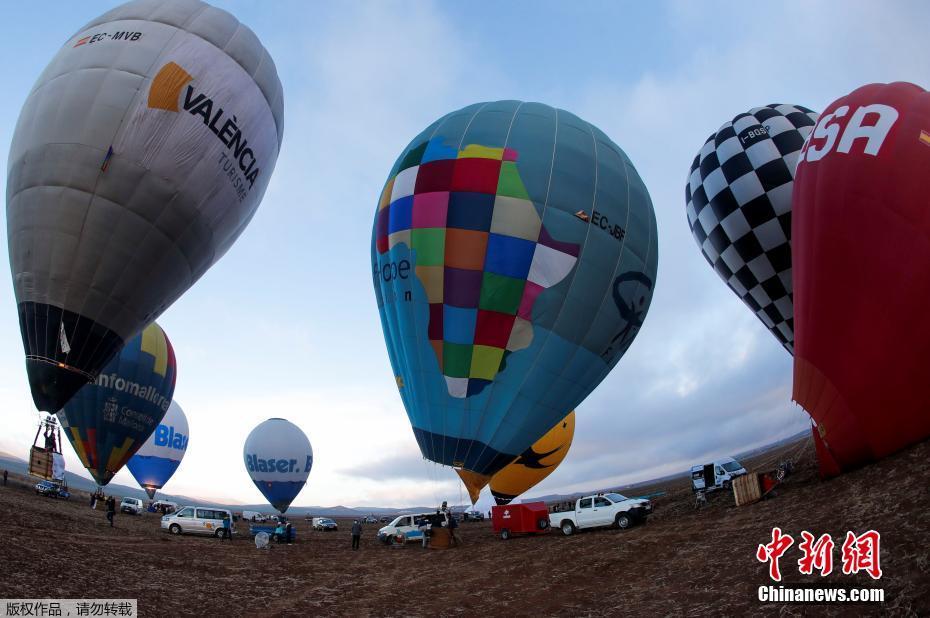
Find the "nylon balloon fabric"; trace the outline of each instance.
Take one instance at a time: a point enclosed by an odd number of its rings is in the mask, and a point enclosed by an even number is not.
[[[535,486],[550,475],[560,465],[567,455],[573,439],[575,428],[575,412],[572,411],[524,452],[513,462],[493,476],[490,482],[491,493],[498,505],[508,504],[517,497]]]
[[[189,441],[189,428],[186,416],[176,401],[172,400],[165,416],[143,445],[127,463],[127,468],[139,484],[146,492],[150,498],[154,498],[155,493],[164,486],[177,470],[186,452]]]
[[[106,485],[112,478],[143,445],[165,416],[175,389],[177,369],[173,347],[162,329],[155,322],[128,343],[113,360],[107,364],[94,383],[87,384],[78,391],[58,414],[62,428],[82,463],[100,486]]]
[[[809,109],[796,105],[774,104],[751,109],[723,125],[709,137],[692,163],[686,189],[686,211],[689,227],[705,258],[733,292],[737,294],[788,351],[793,353],[794,332],[792,294],[791,223],[791,196],[798,155],[818,116]]]
[[[885,456],[930,435],[926,385],[930,383],[930,368],[925,351],[930,347],[930,323],[925,316],[930,297],[930,221],[927,215],[926,181],[930,167],[930,93],[912,83],[866,84],[830,104],[822,114],[799,159],[794,190],[793,238],[796,324],[793,398],[812,415],[832,461],[821,460],[822,473],[828,474],[831,466],[843,471]]]
[[[10,147],[7,184],[7,227],[10,261],[30,384],[36,408],[55,413],[83,384],[93,381],[103,366],[119,349],[176,300],[226,252],[254,215],[274,169],[283,131],[283,94],[274,63],[255,35],[230,14],[197,0],[141,0],[118,6],[83,27],[65,42],[38,79],[23,105]]]
[[[389,175],[375,213],[371,250],[373,282],[392,369],[418,443],[425,458],[486,477],[510,463],[596,387],[631,345],[648,311],[657,270],[656,220],[648,192],[625,153],[600,130],[568,112],[537,103],[500,101],[472,105],[442,117],[417,136],[402,152]]]
[[[313,452],[309,440],[302,430],[294,424],[282,418],[270,418],[254,428],[245,441],[243,452],[245,467],[254,484],[274,508],[284,514],[305,484],[313,464]]]

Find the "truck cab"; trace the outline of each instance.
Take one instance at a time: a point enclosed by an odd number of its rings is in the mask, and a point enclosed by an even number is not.
[[[652,513],[653,506],[649,500],[638,498],[629,498],[615,492],[580,497],[574,504],[574,510],[556,510],[550,514],[550,525],[555,528],[559,528],[565,536],[569,536],[579,529],[613,526],[623,530],[639,522],[644,522],[647,516]]]
[[[692,488],[694,492],[703,491],[707,492],[719,489],[730,489],[733,479],[739,476],[747,474],[747,470],[737,461],[731,457],[725,457],[709,463],[692,466],[691,470]]]

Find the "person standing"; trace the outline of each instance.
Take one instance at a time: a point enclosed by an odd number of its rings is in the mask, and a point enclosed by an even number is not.
[[[5,469],[4,468],[3,475],[3,485],[6,486],[7,484],[8,475],[8,471]]]
[[[230,517],[228,513],[225,513],[223,520],[223,527],[224,531],[223,538],[225,540],[231,540],[231,533],[232,535],[231,526],[231,521]]]
[[[454,546],[458,546],[458,540],[455,534],[455,530],[458,526],[458,522],[450,511],[448,522],[448,526],[450,538]]]
[[[357,518],[353,523],[351,530],[352,540],[352,550],[358,550],[360,542],[360,537],[362,530],[362,525]]]
[[[106,517],[110,524],[110,528],[114,526],[114,519],[116,507],[115,504],[115,499],[112,495],[106,499]]]
[[[95,492],[90,495],[90,507],[93,511],[96,508],[97,496],[96,492]]]
[[[421,533],[422,537],[422,548],[424,549],[428,548],[429,538],[429,522],[428,517],[424,516],[420,518],[418,528]]]

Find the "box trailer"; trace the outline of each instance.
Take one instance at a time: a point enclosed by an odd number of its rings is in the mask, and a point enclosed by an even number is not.
[[[539,502],[512,504],[492,507],[492,524],[494,532],[500,535],[501,540],[506,540],[515,534],[532,534],[547,533],[549,529],[549,513],[546,503]]]

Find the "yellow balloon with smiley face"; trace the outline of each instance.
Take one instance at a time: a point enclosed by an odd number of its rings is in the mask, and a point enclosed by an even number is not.
[[[575,428],[575,411],[573,410],[553,427],[515,460],[492,477],[490,488],[493,496],[499,505],[507,504],[542,481],[558,467],[566,456],[571,445]]]

